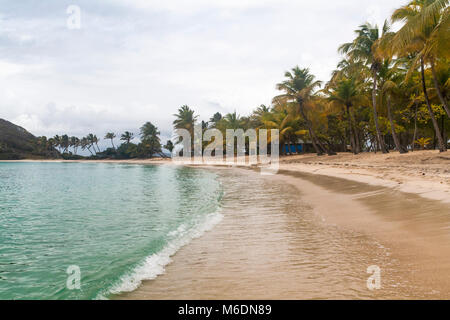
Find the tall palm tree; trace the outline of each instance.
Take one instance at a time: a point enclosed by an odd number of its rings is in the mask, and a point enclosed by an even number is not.
[[[219,112],[216,113],[210,118],[209,123],[209,127],[212,128],[216,128],[217,123],[222,119],[222,114]]]
[[[152,157],[155,153],[159,153],[161,152],[161,148],[160,137],[159,139],[160,132],[156,126],[155,126],[150,122],[146,122],[140,129],[140,133],[142,144],[143,145],[145,150],[144,152],[147,156]]]
[[[80,139],[74,136],[70,137],[70,146],[72,147],[74,151],[74,155],[77,155],[77,151],[79,146],[80,146]]]
[[[56,134],[53,138],[54,146],[58,148],[59,152],[62,153],[62,140],[61,136],[57,135]]]
[[[195,125],[198,117],[194,115],[195,112],[189,106],[185,105],[184,105],[178,109],[178,113],[173,115],[177,118],[172,122],[176,130],[177,129],[184,129],[188,130],[191,134],[191,136],[193,136],[194,128]]]
[[[400,51],[406,47],[411,47],[412,43],[418,50],[416,61],[424,60],[426,64],[430,63],[433,81],[438,96],[447,114],[450,118],[450,110],[448,103],[439,86],[436,70],[436,64],[440,58],[449,58],[450,52],[450,9],[448,6],[449,0],[414,0],[394,12],[391,19],[395,22],[399,21],[404,22],[403,26],[395,35],[392,42],[394,50]]]
[[[91,133],[89,134],[88,134],[86,138],[89,143],[89,145],[88,150],[91,151],[90,148],[91,146],[96,154],[97,152],[97,150],[95,148],[95,144],[98,140],[96,136]]]
[[[116,139],[116,137],[115,133],[111,132],[110,132],[106,134],[104,138],[105,139],[110,139],[112,144],[113,149],[116,150],[113,140],[115,137]]]
[[[61,136],[60,144],[63,150],[63,153],[67,153],[70,145],[70,139],[67,134],[65,134]]]
[[[356,130],[353,125],[351,108],[357,105],[365,102],[365,96],[360,90],[360,86],[352,79],[348,79],[344,78],[336,82],[335,86],[330,88],[326,91],[324,91],[328,93],[328,100],[332,104],[344,107],[348,124],[349,132],[349,138],[351,145],[353,154],[357,154],[360,152],[360,148],[359,139]]]
[[[426,105],[439,143],[439,151],[444,152],[447,150],[446,143],[443,138],[435,115],[433,111],[427,89],[425,73],[425,65],[430,63],[435,88],[439,97],[448,116],[450,117],[450,111],[438,83],[436,74],[435,65],[439,52],[446,56],[450,50],[448,38],[449,18],[448,0],[414,0],[394,12],[391,18],[394,22],[400,21],[405,22],[403,26],[392,38],[391,44],[393,52],[399,55],[413,54],[414,56],[408,75],[412,73],[416,68],[419,68]]]
[[[178,109],[178,113],[173,115],[177,118],[173,121],[174,129],[184,129],[188,131],[191,137],[191,152],[194,152],[194,131],[196,123],[198,116],[195,116],[195,112],[187,105],[184,105]],[[181,135],[177,140],[177,144],[181,143],[182,140]]]
[[[372,100],[373,114],[376,131],[377,139],[380,148],[383,153],[389,153],[386,147],[382,136],[378,120],[377,103],[377,96],[378,74],[381,64],[380,58],[376,55],[376,46],[379,39],[381,38],[378,26],[367,23],[360,26],[355,32],[357,35],[353,42],[343,44],[339,48],[339,52],[347,55],[351,60],[363,62],[366,66],[370,67],[373,82],[372,93]],[[382,29],[383,34],[389,31],[389,26],[386,20]]]
[[[134,134],[128,131],[125,131],[121,136],[120,140],[123,141],[125,141],[128,145],[130,142],[130,141],[134,139]]]
[[[317,136],[305,109],[306,104],[309,103],[314,95],[314,91],[321,85],[321,81],[316,81],[315,76],[310,73],[308,68],[301,69],[297,66],[290,71],[285,72],[285,76],[287,79],[276,85],[277,89],[285,93],[274,98],[274,104],[279,101],[290,102],[294,102],[298,105],[298,110],[305,122],[314,148],[318,155],[322,155],[326,152],[330,155],[336,154],[328,148],[325,148]]]
[[[82,150],[89,149],[87,150],[91,153],[92,157],[94,155],[90,148],[91,148],[91,143],[88,137],[83,137],[80,141],[80,145],[82,149]]]

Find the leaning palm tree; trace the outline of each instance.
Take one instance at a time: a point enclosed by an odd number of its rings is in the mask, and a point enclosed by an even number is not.
[[[92,157],[94,155],[91,150],[90,147],[91,149],[91,143],[88,137],[83,137],[80,141],[80,145],[82,149],[82,150],[89,149],[87,150],[91,153]]]
[[[92,148],[96,154],[97,152],[97,150],[95,148],[95,144],[98,140],[96,136],[91,133],[89,134],[88,134],[86,138],[89,143],[89,147],[88,148],[90,152],[90,147],[92,147]]]
[[[372,93],[372,100],[373,114],[376,132],[377,140],[382,152],[385,153],[389,153],[385,145],[381,132],[378,120],[377,103],[377,96],[378,74],[382,62],[376,53],[376,48],[378,41],[380,38],[380,31],[377,25],[374,25],[367,23],[360,26],[355,32],[357,35],[353,42],[343,44],[339,48],[339,52],[347,55],[351,60],[360,61],[370,68],[373,82]],[[383,34],[389,32],[389,26],[386,20],[382,29]]]
[[[77,155],[77,151],[79,146],[80,146],[80,139],[74,136],[70,137],[70,145],[73,149],[74,153],[74,155]]]
[[[53,138],[54,146],[58,148],[60,153],[62,153],[62,140],[61,136],[57,135],[56,134]]]
[[[308,68],[301,69],[297,66],[290,71],[292,72],[287,71],[285,74],[286,80],[276,85],[278,90],[283,91],[285,93],[274,98],[274,103],[282,102],[293,103],[293,102],[297,104],[299,112],[306,124],[314,149],[318,155],[322,155],[326,152],[330,155],[336,154],[329,149],[331,148],[326,148],[318,138],[313,127],[312,123],[307,115],[305,107],[312,99],[314,95],[314,91],[321,85],[321,81],[316,81],[315,76],[310,73]]]
[[[104,138],[105,139],[110,139],[112,144],[113,149],[116,150],[113,140],[115,137],[116,139],[116,137],[115,133],[111,132],[110,132],[106,134]]]
[[[126,142],[126,144],[129,144],[131,140],[135,139],[134,138],[134,134],[128,131],[125,131],[121,136],[120,140]]]

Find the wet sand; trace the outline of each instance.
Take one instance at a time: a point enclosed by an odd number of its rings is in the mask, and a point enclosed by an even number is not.
[[[437,201],[427,200],[419,196],[380,186],[376,186],[334,177],[285,170],[274,176],[263,177],[251,169],[223,169],[217,170],[226,190],[223,202],[223,221],[211,231],[189,244],[174,255],[172,263],[167,266],[164,274],[153,280],[147,281],[135,291],[114,298],[127,299],[450,299],[450,205]],[[381,268],[381,289],[372,291],[367,288],[366,281],[369,275],[366,268],[375,264]]]

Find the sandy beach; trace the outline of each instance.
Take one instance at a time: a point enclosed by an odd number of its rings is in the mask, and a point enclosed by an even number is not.
[[[290,191],[298,198],[329,231],[349,235],[352,243],[347,249],[355,255],[351,257],[336,256],[322,243],[325,254],[332,261],[349,258],[355,279],[349,280],[337,272],[331,271],[318,281],[314,275],[306,276],[304,268],[295,266],[307,264],[299,252],[305,248],[294,240],[285,245],[286,238],[298,238],[296,218],[305,207],[295,206],[286,209],[287,216],[276,212],[262,219],[259,212],[253,208],[225,210],[223,222],[201,238],[195,240],[176,254],[164,275],[144,283],[137,291],[118,297],[126,299],[237,299],[341,299],[350,298],[373,299],[450,299],[450,207],[448,203],[450,159],[434,152],[416,152],[402,157],[397,154],[381,155],[365,154],[358,156],[343,154],[333,157],[297,156],[282,158],[279,175],[262,178],[272,184],[280,183],[292,187]],[[370,264],[380,265],[385,281],[382,290],[370,291],[365,287],[366,269],[357,260]],[[257,224],[242,226],[241,215],[253,216]],[[245,177],[258,175],[256,170],[235,169]],[[324,289],[323,279],[333,283],[333,290]],[[287,191],[281,197],[290,196]],[[297,241],[307,241],[301,237]]]
[[[208,169],[218,173],[223,184],[242,180],[242,185],[230,190],[224,201],[223,221],[212,230],[180,249],[173,257],[164,274],[143,283],[137,290],[115,297],[121,299],[363,299],[450,299],[450,157],[433,151],[421,151],[402,155],[397,153],[325,156],[301,155],[281,157],[279,175],[261,176],[256,168],[235,168],[217,167]],[[380,266],[382,274],[382,289],[371,291],[366,288],[367,268],[372,265]],[[169,159],[102,161],[132,164],[172,164]]]

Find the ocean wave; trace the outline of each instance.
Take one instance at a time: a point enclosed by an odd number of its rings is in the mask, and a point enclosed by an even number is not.
[[[109,289],[99,294],[95,299],[107,299],[108,296],[126,292],[130,292],[136,290],[144,280],[150,280],[154,279],[165,272],[165,267],[172,261],[171,257],[181,248],[186,245],[194,239],[201,237],[204,233],[210,230],[219,223],[223,219],[223,215],[218,210],[217,212],[206,215],[206,216],[191,227],[189,227],[184,224],[180,225],[177,230],[172,231],[168,235],[170,240],[162,250],[147,257],[143,262],[133,269],[133,271],[122,276],[118,282]]]

